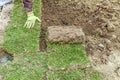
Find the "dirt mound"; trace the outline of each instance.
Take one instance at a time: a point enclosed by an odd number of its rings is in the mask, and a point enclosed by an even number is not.
[[[119,58],[120,58],[119,54],[120,54],[120,41],[119,41],[120,35],[120,26],[119,25],[120,24],[120,11],[119,8],[120,8],[119,1],[115,0],[112,1],[112,0],[110,1],[110,0],[103,1],[99,3],[98,5],[95,6],[98,7],[98,9],[96,9],[94,13],[96,12],[96,14],[94,14],[94,17],[92,18],[97,19],[96,21],[97,21],[97,23],[100,23],[100,27],[96,27],[96,28],[91,35],[87,35],[87,49],[86,49],[87,53],[88,53],[89,57],[92,62],[92,65],[95,69],[102,73],[108,78],[108,80],[119,80],[120,78],[119,67],[120,67],[120,65],[118,65],[119,64]],[[109,58],[114,58],[110,60]],[[96,24],[96,23],[93,23],[93,25]],[[99,21],[97,21],[99,19]]]

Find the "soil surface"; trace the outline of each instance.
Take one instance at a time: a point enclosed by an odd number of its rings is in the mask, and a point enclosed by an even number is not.
[[[72,25],[77,26],[81,26],[86,36],[86,41],[85,39],[86,45],[86,51],[89,58],[90,58],[92,67],[100,72],[109,80],[120,80],[120,72],[119,68],[120,68],[119,62],[120,55],[119,57],[120,51],[120,1],[118,0],[61,0],[55,1],[57,0],[44,0],[43,3],[43,7],[42,25],[43,29],[42,30],[46,29],[46,27],[57,26],[70,26]]]

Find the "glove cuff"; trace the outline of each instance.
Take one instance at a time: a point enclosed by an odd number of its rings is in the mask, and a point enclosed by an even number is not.
[[[30,16],[34,16],[34,14],[31,10],[31,12],[27,12],[27,16],[30,17]]]

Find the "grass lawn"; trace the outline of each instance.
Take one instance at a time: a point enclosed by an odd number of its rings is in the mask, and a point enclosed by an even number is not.
[[[15,5],[12,14],[11,21],[8,28],[7,28],[5,40],[4,44],[3,44],[6,49],[14,55],[14,61],[8,63],[0,66],[0,77],[3,77],[3,80],[46,80],[47,77],[47,80],[103,80],[102,76],[97,72],[90,69],[83,69],[85,70],[77,69],[68,70],[64,71],[60,70],[62,68],[67,68],[71,66],[78,65],[85,65],[89,64],[89,61],[85,54],[85,48],[83,45],[77,44],[48,44],[48,47],[51,52],[47,53],[39,53],[38,50],[38,44],[40,32],[40,24],[38,23],[36,23],[35,27],[31,29],[24,28],[23,26],[25,22],[27,17],[26,18],[25,12],[21,3],[20,4],[20,0],[19,0],[15,2]],[[41,12],[40,11],[41,0],[34,0],[35,3],[34,8],[35,15],[40,17]],[[50,71],[49,68],[53,69],[53,71]],[[54,71],[55,68],[55,70],[57,69],[59,71]]]

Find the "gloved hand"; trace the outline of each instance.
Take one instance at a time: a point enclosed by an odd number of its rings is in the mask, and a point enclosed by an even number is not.
[[[40,22],[42,21],[37,17],[33,15],[35,14],[31,13],[26,15],[28,16],[26,23],[25,21],[24,27],[29,28],[30,28],[34,27],[35,23],[36,19],[37,20]]]

